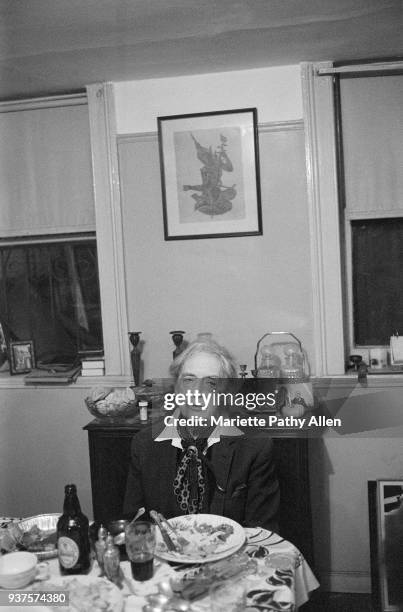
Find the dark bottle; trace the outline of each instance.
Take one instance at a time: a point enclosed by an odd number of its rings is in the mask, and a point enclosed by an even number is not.
[[[89,524],[88,519],[81,511],[80,504],[78,499],[76,485],[70,484],[65,486],[65,495],[63,509],[63,513],[60,517],[57,524],[57,542],[60,571],[62,575],[69,574],[73,574],[86,573],[90,567],[90,557]]]

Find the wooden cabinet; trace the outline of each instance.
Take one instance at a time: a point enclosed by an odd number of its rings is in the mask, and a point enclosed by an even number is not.
[[[88,431],[94,521],[104,523],[113,518],[121,518],[123,502],[130,458],[130,448],[133,435],[143,427],[138,417],[128,421],[107,425],[95,419],[84,428]],[[277,437],[274,441],[281,492],[280,521],[280,532],[283,537],[293,542],[301,550],[312,567],[313,563],[313,553],[308,456],[309,439],[292,437]]]

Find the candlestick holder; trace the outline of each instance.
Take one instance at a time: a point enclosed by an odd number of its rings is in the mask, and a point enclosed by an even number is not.
[[[171,334],[173,343],[174,343],[176,348],[173,352],[173,359],[176,359],[179,355],[184,349],[185,347],[183,335],[187,332],[179,330],[175,330],[170,332],[169,333]]]
[[[135,387],[140,385],[140,374],[141,354],[140,350],[138,346],[140,341],[140,334],[143,332],[129,332],[129,339],[132,345],[131,354],[131,364],[134,382]]]
[[[241,371],[240,373],[240,377],[244,380],[247,375],[247,371],[246,373],[247,367],[248,366],[243,364],[241,365],[240,363],[240,367],[239,365]]]

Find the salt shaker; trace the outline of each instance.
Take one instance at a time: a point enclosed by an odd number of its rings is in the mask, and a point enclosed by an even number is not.
[[[118,547],[114,544],[113,535],[108,534],[106,541],[106,546],[103,558],[104,571],[106,576],[110,581],[115,582],[119,581],[120,569],[120,556]]]
[[[97,561],[99,566],[101,570],[101,576],[104,572],[104,565],[103,560],[104,554],[106,547],[106,539],[108,532],[102,524],[98,531],[98,538],[95,544],[95,548]]]

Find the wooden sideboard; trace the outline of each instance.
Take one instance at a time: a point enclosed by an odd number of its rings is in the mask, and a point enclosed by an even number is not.
[[[112,424],[106,424],[97,418],[83,428],[88,432],[93,508],[94,521],[105,523],[114,518],[121,518],[123,502],[130,459],[130,451],[133,435],[144,426],[137,416],[132,419]],[[286,435],[274,438],[277,467],[281,491],[280,520],[280,532],[283,537],[293,542],[303,553],[309,563],[313,567],[313,546],[309,478],[308,447],[310,440]]]

